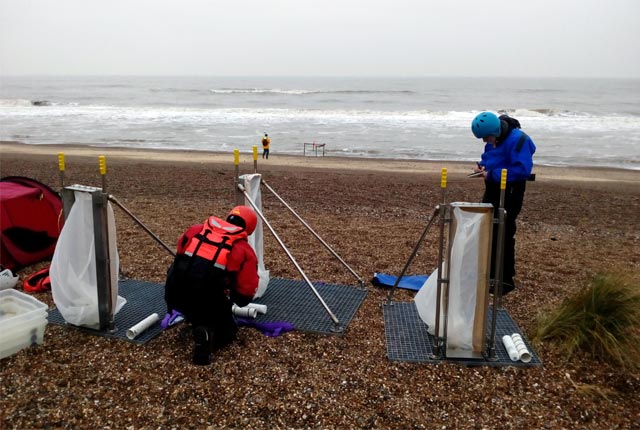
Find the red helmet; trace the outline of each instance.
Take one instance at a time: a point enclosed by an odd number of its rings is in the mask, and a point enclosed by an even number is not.
[[[247,206],[236,206],[231,210],[226,219],[226,221],[230,223],[244,228],[249,235],[253,233],[256,227],[257,223],[257,218],[256,214],[253,209]]]

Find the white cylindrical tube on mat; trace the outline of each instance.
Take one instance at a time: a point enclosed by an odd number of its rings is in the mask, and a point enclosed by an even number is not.
[[[267,312],[267,305],[254,303],[250,303],[245,307],[250,308],[254,308],[260,314],[266,314]]]
[[[232,310],[233,314],[239,317],[243,317],[256,318],[257,316],[257,311],[255,308],[245,307],[238,307],[235,303],[232,307]]]
[[[502,338],[503,343],[508,354],[512,362],[513,361],[518,361],[519,359],[519,355],[511,336],[505,334]]]
[[[128,339],[132,340],[145,331],[153,325],[159,320],[159,316],[157,313],[153,313],[132,327],[127,330],[126,335]]]
[[[514,333],[511,337],[518,353],[519,358],[522,362],[527,363],[531,361],[531,355],[526,346],[520,334]]]

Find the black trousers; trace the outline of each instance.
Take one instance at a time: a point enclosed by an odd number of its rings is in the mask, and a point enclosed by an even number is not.
[[[237,327],[232,311],[232,302],[225,292],[227,283],[225,278],[226,274],[219,269],[213,268],[211,262],[198,257],[189,257],[185,255],[178,255],[169,269],[165,286],[165,300],[167,304],[168,310],[177,310],[184,314],[186,320],[194,327],[202,326],[208,329],[213,335],[213,343],[219,345],[225,345],[236,339]]]
[[[503,281],[513,285],[513,278],[515,275],[515,248],[516,220],[522,208],[526,186],[526,181],[519,181],[506,184],[504,207],[506,211],[503,268]],[[494,207],[494,217],[498,217],[498,212],[500,201],[500,184],[485,181],[485,192],[483,198],[483,203],[491,203]],[[496,252],[498,245],[498,226],[494,224],[491,263],[491,278],[496,279],[495,266]]]

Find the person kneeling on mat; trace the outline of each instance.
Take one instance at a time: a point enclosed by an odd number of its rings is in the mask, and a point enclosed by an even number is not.
[[[176,258],[168,270],[165,288],[165,299],[169,315],[180,312],[192,327],[194,340],[193,363],[197,365],[208,365],[211,361],[211,352],[224,347],[236,339],[237,327],[232,311],[233,303],[241,307],[245,306],[251,301],[257,290],[259,281],[257,256],[247,240],[256,228],[257,220],[255,212],[247,206],[237,206],[230,212],[225,221],[214,216],[209,217],[204,223],[190,227],[179,239]]]

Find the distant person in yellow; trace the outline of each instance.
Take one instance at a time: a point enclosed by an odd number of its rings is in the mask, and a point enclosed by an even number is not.
[[[263,151],[262,158],[264,159],[268,159],[269,158],[270,138],[269,138],[267,133],[265,133],[263,138],[262,139],[262,143]]]

